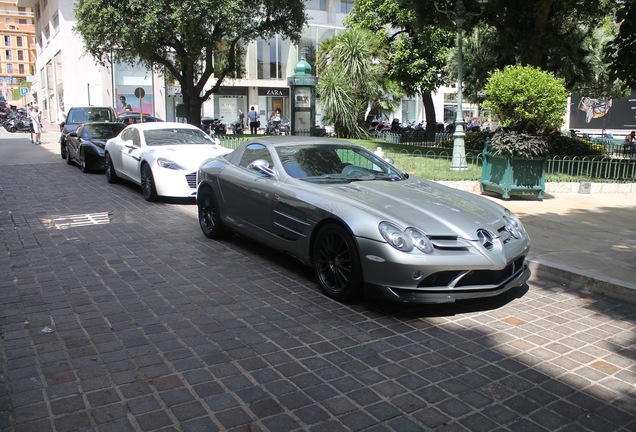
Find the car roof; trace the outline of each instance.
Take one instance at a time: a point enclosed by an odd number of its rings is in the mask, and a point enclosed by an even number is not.
[[[135,128],[141,131],[151,130],[166,129],[187,129],[202,130],[195,126],[191,125],[187,123],[171,122],[146,122],[144,123],[137,123],[127,126],[130,128]]]
[[[124,124],[116,121],[110,121],[104,120],[106,121],[95,121],[85,122],[80,125],[81,126],[101,125],[107,124],[112,125],[120,125]]]
[[[113,110],[114,112],[114,108],[113,107],[103,106],[74,106],[70,108],[69,107],[68,111],[73,110],[79,109],[86,110],[91,110],[95,109],[104,110],[104,109],[109,110]]]

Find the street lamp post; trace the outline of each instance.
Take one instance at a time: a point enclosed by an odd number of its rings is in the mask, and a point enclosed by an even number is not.
[[[464,138],[465,136],[463,112],[463,97],[462,93],[463,67],[462,37],[463,31],[463,26],[467,18],[478,14],[468,12],[465,7],[463,0],[457,0],[454,10],[446,9],[441,9],[437,1],[434,1],[435,7],[437,11],[446,15],[455,22],[457,29],[457,67],[458,71],[457,86],[457,105],[455,125],[455,130],[453,135],[454,141],[451,166],[451,170],[458,171],[464,171],[468,169],[466,159]]]

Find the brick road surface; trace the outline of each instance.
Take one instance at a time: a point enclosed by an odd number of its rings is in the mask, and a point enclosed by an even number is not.
[[[537,282],[494,299],[448,305],[396,306],[369,303],[341,304],[322,296],[309,269],[238,236],[220,243],[204,238],[197,224],[195,204],[189,202],[145,203],[138,188],[127,184],[108,185],[102,174],[85,174],[59,160],[52,163],[0,166],[0,430],[14,432],[237,431],[636,431],[636,306],[600,296],[585,295],[562,284]]]

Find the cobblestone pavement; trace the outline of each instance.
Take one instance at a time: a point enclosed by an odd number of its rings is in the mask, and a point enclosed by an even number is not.
[[[562,284],[538,281],[495,299],[446,305],[399,307],[372,303],[340,304],[321,295],[309,269],[238,236],[220,243],[204,238],[197,224],[195,206],[191,202],[145,203],[138,188],[126,184],[108,185],[102,174],[84,174],[60,160],[54,163],[0,166],[0,430],[5,431],[104,431],[321,431],[636,431],[636,305],[598,296],[585,295]]]

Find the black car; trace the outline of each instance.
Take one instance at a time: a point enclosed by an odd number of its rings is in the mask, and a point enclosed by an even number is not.
[[[138,112],[127,112],[123,112],[117,115],[117,121],[126,124],[126,125],[143,122],[162,122],[163,120],[157,117],[146,114],[145,113],[141,114]]]
[[[105,167],[104,152],[105,145],[107,140],[116,136],[128,125],[117,122],[89,122],[81,125],[74,131],[67,135],[65,145],[65,151],[67,163],[70,164],[77,162],[83,172],[94,170],[104,171]]]
[[[79,125],[88,122],[115,122],[117,116],[113,107],[73,107],[68,110],[66,119],[61,125],[60,150],[61,157],[65,159],[67,158],[66,151],[66,140],[68,135],[76,130]]]

